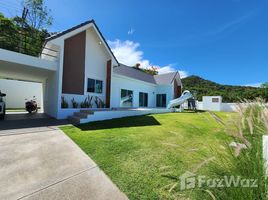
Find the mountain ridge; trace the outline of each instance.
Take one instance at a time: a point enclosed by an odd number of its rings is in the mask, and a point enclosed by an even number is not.
[[[249,100],[253,100],[259,97],[264,99],[268,102],[268,89],[262,88],[258,88],[250,86],[243,86],[229,85],[221,84],[208,80],[205,79],[199,76],[193,75],[182,79],[182,82],[184,90],[188,90],[192,92],[196,92],[197,98],[200,102],[202,100],[202,96],[222,96],[223,98],[223,102],[238,102],[245,99]]]

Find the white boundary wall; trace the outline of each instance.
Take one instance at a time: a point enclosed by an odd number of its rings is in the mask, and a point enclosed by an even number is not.
[[[268,175],[268,135],[264,135],[263,138],[263,157],[266,169],[266,175]]]
[[[197,109],[202,110],[215,111],[232,112],[236,112],[236,103],[222,103],[222,97],[220,96],[203,96],[203,101],[199,102],[197,102]]]

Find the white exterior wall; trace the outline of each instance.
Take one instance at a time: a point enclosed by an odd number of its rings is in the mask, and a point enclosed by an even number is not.
[[[143,92],[148,93],[148,107],[156,107],[156,95],[159,94],[166,94],[167,100],[167,106],[169,102],[169,101],[173,99],[173,85],[156,85],[137,80],[133,79],[123,76],[115,74],[114,74],[112,78],[112,88],[111,103],[111,107],[120,107],[121,89],[133,90],[133,107],[139,107],[139,92]]]
[[[0,49],[0,59],[1,65],[0,76],[4,78],[9,78],[9,79],[26,81],[42,83],[43,85],[44,108],[44,112],[53,117],[57,117],[57,111],[58,107],[57,102],[57,91],[53,90],[53,87],[57,87],[59,81],[55,78],[58,73],[58,67],[59,61],[51,61],[22,54],[6,50]],[[20,98],[19,94],[17,94],[16,98]],[[49,81],[52,77],[53,81]],[[40,104],[42,108],[42,100]],[[46,83],[50,83],[47,86]],[[18,83],[18,89],[20,86]]]
[[[166,105],[170,104],[169,103],[169,101],[173,100],[174,92],[173,85],[171,84],[169,85],[158,85],[156,88],[156,92],[155,97],[157,93],[158,94],[166,94]],[[156,105],[156,100],[155,102],[155,107]]]
[[[263,142],[263,157],[265,166],[266,176],[268,176],[268,136],[266,135],[264,135],[262,140]]]
[[[235,112],[237,111],[236,104],[237,103],[221,103],[220,106],[220,111],[217,107],[217,109],[213,109],[213,107],[209,106],[211,107],[204,108],[202,100],[201,102],[198,102],[197,105],[197,109],[200,110],[205,110],[216,111],[231,112]]]
[[[133,107],[139,107],[139,92],[143,92],[148,93],[148,107],[155,107],[156,105],[156,85],[137,80],[115,74],[113,74],[112,79],[112,86],[111,103],[111,107],[120,107],[121,91],[121,89],[133,90]]]
[[[112,58],[110,58],[110,57],[104,48],[103,43],[100,43],[100,40],[97,35],[93,30],[94,29],[88,29],[86,32],[86,40],[85,71],[85,76],[84,93],[87,97],[88,95],[93,96],[97,96],[103,100],[104,102],[105,100],[106,88],[107,66],[107,61]],[[90,78],[95,79],[103,81],[103,89],[102,94],[94,93],[88,93],[87,90],[87,79]]]
[[[203,107],[203,102],[202,101],[200,102],[201,101],[196,101],[196,105],[198,110],[204,110]]]
[[[25,108],[25,99],[31,100],[35,95],[36,99],[38,107],[44,108],[43,107],[43,103],[42,98],[43,100],[42,84],[40,83],[36,83],[21,81],[10,80],[6,80],[2,79],[1,81],[0,79],[0,90],[1,92],[6,94],[5,100],[6,102],[6,107],[9,108]]]
[[[236,103],[222,103],[221,106],[221,111],[228,112],[233,112],[237,111]]]
[[[220,96],[203,96],[202,101],[203,99],[203,109],[206,110],[217,111],[221,111],[221,109],[222,97]],[[219,99],[219,101],[217,102],[212,102],[212,99],[215,98]]]
[[[119,118],[131,116],[136,116],[150,114],[154,114],[167,113],[171,111],[169,109],[159,108],[152,108],[154,109],[146,108],[139,108],[137,109],[130,110],[112,111],[100,111],[94,112],[94,114],[93,115],[89,115],[88,118],[82,119],[81,118],[80,123],[86,123],[95,121],[99,121],[117,118]]]
[[[57,73],[52,82],[57,82],[54,86],[56,94],[55,96],[57,103],[55,103],[55,108],[56,116],[59,120],[63,118],[61,106],[61,96],[65,97],[69,104],[69,108],[71,108],[71,99],[73,98],[80,104],[88,95],[93,96],[97,96],[103,100],[105,100],[106,88],[106,77],[107,61],[111,59],[112,61],[112,66],[116,65],[115,60],[109,55],[106,47],[103,41],[93,25],[91,24],[87,26],[86,33],[85,69],[85,71],[84,95],[70,94],[62,94],[62,84],[64,52],[64,40],[73,36],[81,32],[85,28],[80,28],[64,35],[64,36],[54,39],[51,43],[58,46],[60,50],[58,61],[59,62],[58,67]],[[97,79],[103,81],[103,94],[91,93],[87,93],[87,79],[89,78]],[[52,44],[47,44],[48,49]]]
[[[53,86],[51,85],[47,88],[53,87],[56,94],[54,97],[57,102],[53,105],[55,105],[55,112],[58,119],[66,118],[67,114],[72,116],[73,112],[80,110],[78,109],[73,109],[71,105],[71,99],[74,98],[76,102],[81,103],[88,95],[93,96],[97,96],[105,101],[106,87],[106,79],[107,61],[111,59],[112,61],[112,67],[117,65],[116,60],[109,53],[109,49],[105,46],[104,42],[95,27],[91,24],[88,25],[77,29],[60,37],[53,40],[49,42],[59,47],[60,51],[58,62],[58,69],[56,75],[50,83],[56,84]],[[64,40],[73,36],[79,33],[86,30],[86,41],[85,72],[84,95],[68,94],[62,94],[62,83],[63,67],[64,45]],[[116,77],[118,75],[114,75],[112,69],[111,88],[111,98],[110,107],[120,107],[120,103],[121,89],[128,89],[134,91],[134,96],[133,107],[139,107],[139,92],[144,92],[148,93],[148,107],[156,107],[156,94],[159,93],[163,94],[167,94],[167,104],[173,97],[173,86],[161,86],[157,87],[156,85],[133,79],[128,78]],[[87,78],[91,78],[103,81],[103,94],[89,93],[87,91]],[[63,95],[69,104],[69,109],[61,109],[61,98]],[[49,48],[52,45],[47,44]]]
[[[23,54],[7,50],[3,49],[0,49],[0,61],[3,61],[20,65],[28,66],[33,67],[36,69],[42,69],[46,70],[55,71],[57,68],[56,63],[57,62],[44,59],[41,59],[36,57]]]
[[[222,103],[222,97],[220,96],[204,96],[202,102],[197,102],[197,109],[202,110],[216,111],[231,112],[236,112],[237,110],[236,103]],[[219,102],[212,102],[212,98],[219,98]]]
[[[44,112],[49,115],[56,118],[58,117],[59,101],[60,100],[59,95],[59,71],[57,71],[57,72],[51,75],[46,79],[44,84],[43,85],[43,90],[45,94],[44,97]]]
[[[103,43],[100,43],[100,40],[97,35],[93,30],[94,29],[89,29],[87,30],[86,31],[86,40],[85,61],[85,74],[84,91],[84,95],[70,94],[62,94],[62,95],[69,104],[69,108],[71,108],[71,100],[74,98],[76,102],[80,103],[85,100],[88,96],[96,96],[103,100],[105,103],[106,88],[107,66],[107,61],[111,59],[109,55],[107,53],[103,45]],[[87,79],[90,78],[95,79],[103,81],[103,90],[101,94],[97,93],[91,93],[87,92]],[[97,107],[96,106],[94,102],[94,97],[93,99],[93,107]],[[62,76],[61,79],[62,81]]]

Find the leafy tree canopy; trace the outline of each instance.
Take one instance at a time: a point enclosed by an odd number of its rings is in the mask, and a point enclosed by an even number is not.
[[[44,1],[42,0],[25,0],[23,4],[23,6],[27,9],[26,12],[27,13],[26,16],[25,22],[30,26],[35,29],[39,29],[38,30],[47,28],[48,26],[52,25],[53,18],[52,18],[50,14],[50,10],[44,5]]]
[[[41,53],[46,36],[47,37],[50,35],[46,29],[50,25],[52,24],[52,18],[49,14],[49,10],[47,8],[44,4],[43,0],[25,0],[23,4],[24,10],[22,17],[18,16],[13,18],[9,18],[5,17],[1,12],[0,15],[0,48],[1,48],[33,56],[37,56]]]

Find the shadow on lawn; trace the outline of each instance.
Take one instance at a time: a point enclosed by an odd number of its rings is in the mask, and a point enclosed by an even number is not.
[[[162,125],[152,116],[144,115],[146,116],[123,117],[125,118],[114,119],[102,121],[92,122],[86,124],[76,125],[76,127],[84,131],[91,130],[99,130],[104,129],[121,128],[134,127],[149,126],[157,126]]]

